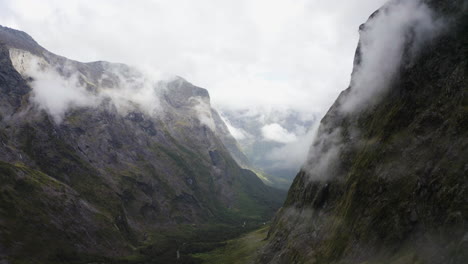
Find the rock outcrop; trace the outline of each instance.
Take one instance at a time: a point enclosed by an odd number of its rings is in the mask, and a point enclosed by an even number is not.
[[[427,6],[444,22],[443,28],[437,36],[423,43],[418,54],[410,59],[406,54],[387,88],[371,103],[366,102],[358,109],[343,111],[343,106],[351,101],[356,77],[356,73],[362,65],[361,57],[365,51],[358,47],[351,86],[342,93],[323,119],[316,139],[312,147],[308,162],[298,174],[288,194],[287,200],[277,215],[269,234],[269,242],[259,260],[260,263],[466,263],[468,256],[468,195],[468,96],[468,22],[467,1],[426,1]],[[387,14],[386,6],[372,16],[360,30],[365,29],[379,13]],[[411,43],[413,35],[408,32],[405,44],[406,52]],[[406,1],[393,1],[394,5]]]
[[[113,262],[150,258],[154,261],[176,261],[176,252],[183,258],[192,241],[216,241],[231,232],[238,232],[246,221],[251,227],[268,220],[279,206],[284,196],[282,192],[264,185],[254,173],[239,167],[222,141],[234,140],[211,106],[208,91],[193,85],[180,77],[169,81],[149,81],[143,73],[126,65],[106,62],[79,63],[48,52],[25,33],[0,26],[0,209],[0,260],[27,263],[64,263]],[[55,88],[44,94],[40,89],[48,89]]]

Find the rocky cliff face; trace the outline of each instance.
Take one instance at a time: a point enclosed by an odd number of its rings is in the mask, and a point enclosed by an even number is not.
[[[282,199],[282,192],[265,186],[253,172],[240,168],[223,143],[234,140],[210,103],[207,90],[194,86],[180,77],[170,81],[150,81],[146,75],[126,65],[103,62],[81,63],[52,54],[40,46],[25,33],[0,27],[0,190],[0,261],[10,261],[61,263],[99,261],[127,261],[149,257],[154,260],[176,261],[176,251],[189,247],[191,239],[205,241],[216,240],[209,231],[200,237],[200,231],[222,225],[216,232],[220,239],[229,229],[238,230],[247,222],[247,227],[268,220],[279,206]]]
[[[373,102],[362,102],[356,110],[347,108],[357,88],[358,71],[364,67],[363,35],[357,51],[351,86],[341,94],[322,121],[307,164],[296,177],[283,207],[277,215],[269,235],[269,243],[258,262],[265,263],[466,263],[468,256],[468,202],[467,198],[468,184],[468,96],[468,22],[467,1],[427,1],[418,5],[427,5],[437,17],[443,19],[444,25],[438,35],[422,44],[418,53],[410,56],[408,52],[415,35],[410,31],[405,32],[403,56],[386,88],[380,92]],[[365,35],[366,30],[380,14],[388,15],[392,4],[398,4],[405,1],[394,1],[374,14],[361,29]],[[392,20],[385,24],[385,32],[391,32]],[[385,79],[387,72],[380,72],[378,76]]]

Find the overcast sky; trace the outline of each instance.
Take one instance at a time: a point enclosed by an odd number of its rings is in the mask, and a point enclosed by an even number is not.
[[[25,31],[51,52],[84,62],[102,60],[125,63],[142,67],[162,76],[178,75],[197,85],[208,89],[216,106],[236,109],[254,107],[290,108],[305,113],[326,111],[337,96],[348,85],[355,49],[357,45],[359,25],[367,20],[368,16],[383,4],[385,0],[207,0],[144,0],[138,1],[120,0],[0,0],[0,24]]]

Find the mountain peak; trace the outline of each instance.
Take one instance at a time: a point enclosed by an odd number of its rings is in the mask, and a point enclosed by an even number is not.
[[[9,47],[12,48],[20,49],[28,51],[36,55],[41,55],[45,49],[38,44],[30,35],[22,31],[6,27],[0,25],[0,42],[3,43]]]
[[[108,258],[110,263],[131,255],[143,255],[149,260],[164,263],[175,261],[175,251],[188,258],[188,252],[179,247],[198,241],[203,228],[212,228],[211,224],[222,225],[222,235],[215,233],[219,241],[227,229],[234,233],[244,230],[241,223],[247,222],[248,227],[258,226],[269,219],[280,205],[285,193],[267,186],[252,172],[241,168],[227,148],[235,146],[230,140],[234,140],[210,103],[209,92],[179,77],[172,81],[160,82],[128,65],[104,62],[83,63],[55,55],[44,49],[27,34],[16,30],[0,27],[0,114],[0,232],[0,263],[4,262],[4,254],[11,260],[22,259],[26,262],[62,263],[77,256],[94,256],[81,262],[93,262]]]
[[[296,177],[284,205],[277,215],[269,235],[270,239],[258,263],[466,263],[468,207],[466,207],[468,142],[468,102],[466,95],[468,87],[467,49],[468,43],[468,14],[465,10],[467,1],[392,1],[379,13],[374,14],[362,29],[360,45],[350,88],[342,92],[323,119],[310,151],[308,161]],[[439,33],[431,38],[419,35],[420,52],[415,56],[408,57],[405,49],[416,41],[419,28],[423,34]],[[367,98],[373,101],[357,101],[354,92],[359,89],[381,89],[379,93]],[[434,26],[441,15],[452,23],[439,32]],[[342,107],[351,100],[358,109]],[[395,57],[394,67],[387,67]],[[384,77],[388,78],[385,83],[381,82]],[[390,43],[394,50],[387,48]],[[372,37],[367,33],[377,33]]]

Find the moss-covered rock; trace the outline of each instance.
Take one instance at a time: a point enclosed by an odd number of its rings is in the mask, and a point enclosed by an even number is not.
[[[252,229],[270,219],[283,200],[285,192],[268,187],[252,172],[241,168],[224,144],[233,140],[224,124],[211,107],[207,90],[195,86],[181,78],[165,83],[160,95],[160,113],[151,113],[133,101],[121,109],[107,97],[92,107],[71,107],[59,118],[31,101],[34,78],[25,74],[28,58],[37,58],[60,78],[77,76],[77,82],[91,94],[99,93],[101,89],[118,89],[141,77],[141,73],[125,65],[104,62],[80,63],[53,54],[41,47],[25,33],[0,26],[0,180],[0,263],[4,258],[13,263],[87,263],[91,262],[132,263],[146,263],[153,261],[164,263],[175,261],[177,249],[184,261],[192,261],[188,254],[198,244],[219,242]],[[214,118],[214,127],[204,124],[200,117],[199,107],[205,107]]]
[[[442,34],[426,46],[413,64],[402,67],[401,72],[377,103],[359,111],[347,112],[340,111],[340,104],[346,101],[353,87],[343,92],[322,121],[319,138],[325,138],[322,143],[325,148],[339,141],[340,149],[338,158],[328,169],[329,177],[319,179],[317,156],[308,162],[316,165],[301,171],[295,179],[283,208],[277,215],[269,235],[270,240],[258,262],[265,263],[465,263],[468,258],[467,228],[468,214],[468,173],[467,169],[468,151],[467,103],[468,81],[468,17],[466,12],[466,1],[428,1],[434,10],[445,16],[450,23]]]

